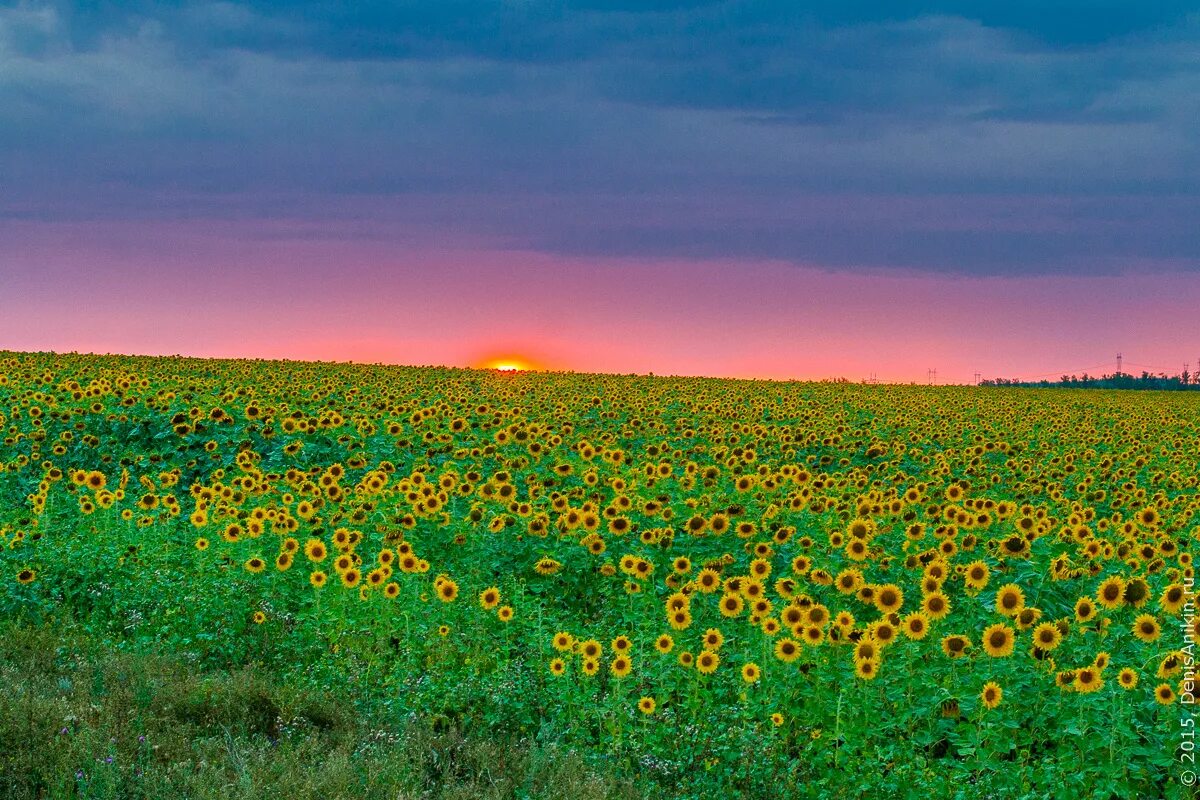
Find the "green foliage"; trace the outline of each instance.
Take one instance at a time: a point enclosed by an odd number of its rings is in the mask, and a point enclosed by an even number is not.
[[[218,800],[286,797],[304,799],[549,797],[563,790],[578,798],[635,798],[631,787],[597,775],[576,755],[554,743],[526,740],[500,740],[455,729],[436,731],[424,720],[390,718],[348,706],[344,696],[300,691],[262,669],[201,673],[174,658],[120,653],[72,630],[9,625],[0,630],[0,678],[9,689],[0,695],[0,795],[9,800],[41,798],[186,798]]]
[[[1178,702],[1155,702],[1158,689],[1181,690],[1182,611],[1167,594],[1192,579],[1191,548],[1199,535],[1200,408],[1195,395],[1017,392],[564,375],[517,375],[358,366],[0,354],[0,611],[5,617],[0,708],[1,797],[541,797],[545,796],[1091,798],[1176,796]],[[933,594],[950,602],[946,616],[924,615],[925,631],[900,631]],[[1011,654],[988,655],[983,633],[1000,624],[1016,639]],[[1123,587],[1112,606],[1076,612],[1109,579]],[[1023,592],[1020,614],[999,609],[997,589],[1011,583]],[[1062,640],[1040,651],[1033,638],[1038,624],[1053,623]],[[708,649],[720,658],[711,675],[681,657]],[[940,644],[951,633],[973,642],[957,659]],[[1097,691],[1069,691],[1080,672],[1095,669]],[[629,670],[618,669],[616,637],[629,638]],[[775,654],[782,637],[800,641],[795,658]],[[905,595],[892,610],[877,595],[888,586]],[[1004,693],[988,709],[981,692],[990,681]],[[667,602],[681,602],[691,617],[676,625]],[[594,639],[602,652],[592,661],[578,644]],[[1139,682],[1126,690],[1116,676],[1130,668]],[[987,567],[980,586],[967,579],[974,564]],[[702,586],[703,569],[718,575],[711,594]],[[1134,635],[1145,614],[1160,628]],[[663,633],[674,639],[668,653],[654,648]],[[553,646],[560,631],[576,646]]]

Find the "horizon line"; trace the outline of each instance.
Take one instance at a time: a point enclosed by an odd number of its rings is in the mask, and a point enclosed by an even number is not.
[[[878,380],[866,378],[856,380],[843,376],[816,378],[791,377],[787,378],[700,374],[686,374],[647,372],[627,372],[579,371],[571,369],[528,367],[507,370],[484,366],[466,366],[450,364],[411,364],[377,361],[361,361],[353,359],[324,359],[280,357],[191,355],[180,353],[152,352],[146,353],[82,351],[78,350],[14,350],[0,347],[0,355],[24,355],[81,356],[114,358],[179,359],[206,361],[238,361],[339,366],[362,366],[407,369],[439,369],[515,375],[525,373],[552,375],[564,375],[736,381],[762,383],[815,383],[872,386],[919,386],[930,387],[945,386],[979,388],[1039,388],[1035,387],[1003,387],[987,386],[980,383],[897,381]],[[980,380],[1013,380],[1017,378],[984,378]]]

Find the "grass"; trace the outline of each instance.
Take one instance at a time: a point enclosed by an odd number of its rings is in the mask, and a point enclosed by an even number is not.
[[[203,672],[183,661],[167,656],[120,652],[74,630],[11,623],[0,631],[0,720],[0,796],[13,800],[40,798],[203,798],[240,799],[287,797],[291,800],[346,798],[495,798],[567,796],[580,799],[637,796],[630,785],[597,775],[577,755],[550,742],[474,736],[418,718],[394,721],[348,706],[343,689],[337,696],[296,690],[260,668]]]

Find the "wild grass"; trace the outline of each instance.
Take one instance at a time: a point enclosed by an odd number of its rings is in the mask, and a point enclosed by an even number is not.
[[[204,672],[172,656],[121,652],[73,630],[9,623],[0,630],[0,743],[0,796],[9,800],[57,798],[135,799],[186,798],[222,800],[372,798],[531,798],[564,796],[581,799],[637,797],[630,784],[605,777],[588,768],[578,755],[553,743],[470,734],[454,729],[436,730],[428,719],[390,720],[347,704],[345,696],[296,689],[260,668]]]

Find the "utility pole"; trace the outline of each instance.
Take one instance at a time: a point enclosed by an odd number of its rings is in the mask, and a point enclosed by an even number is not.
[[[1117,364],[1116,369],[1116,373],[1118,376],[1121,375],[1122,369],[1122,361],[1123,357],[1121,352],[1118,352],[1116,356]]]
[[[981,373],[977,371],[974,374],[974,385],[978,386],[980,383]]]

